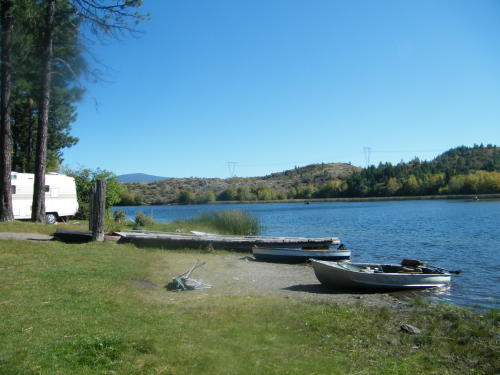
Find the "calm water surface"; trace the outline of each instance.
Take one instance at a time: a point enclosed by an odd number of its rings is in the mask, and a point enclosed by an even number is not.
[[[500,308],[500,201],[481,201],[439,200],[435,201],[413,201],[326,203],[312,203],[307,205],[302,203],[211,205],[131,207],[120,207],[132,220],[138,210],[153,216],[156,221],[171,221],[177,219],[186,219],[204,211],[236,209],[248,212],[261,220],[264,235],[319,237],[336,236],[352,251],[351,260],[355,262],[398,263],[404,258],[415,258],[448,270],[463,270],[460,275],[453,275],[451,287],[436,293],[422,292],[423,296],[477,308]]]

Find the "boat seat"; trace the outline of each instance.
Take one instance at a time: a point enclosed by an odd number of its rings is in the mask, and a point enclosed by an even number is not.
[[[358,272],[360,271],[360,268],[351,264],[346,262],[347,263],[339,263],[340,266],[346,269],[351,271]]]

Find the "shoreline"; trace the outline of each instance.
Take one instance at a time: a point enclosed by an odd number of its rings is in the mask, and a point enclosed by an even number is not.
[[[389,201],[404,201],[427,200],[493,200],[500,199],[500,193],[496,194],[478,194],[456,195],[436,195],[414,196],[402,196],[380,197],[366,197],[344,198],[322,198],[273,200],[231,201],[215,201],[203,203],[197,203],[187,204],[175,203],[143,205],[117,205],[113,208],[126,207],[139,207],[162,206],[178,206],[201,205],[218,204],[222,205],[227,204],[250,204],[273,203],[306,203],[333,202],[366,202]]]

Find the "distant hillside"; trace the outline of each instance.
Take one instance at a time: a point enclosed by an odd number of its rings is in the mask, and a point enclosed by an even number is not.
[[[473,147],[461,146],[447,151],[431,161],[422,161],[415,159],[407,163],[382,163],[364,169],[347,164],[335,163],[310,165],[262,177],[221,179],[215,178],[175,178],[147,183],[127,183],[128,193],[124,194],[122,204],[129,204],[204,203],[214,201],[243,201],[330,198],[384,197],[459,194],[500,194],[500,148],[492,145],[477,145]]]
[[[452,175],[459,174],[465,174],[471,171],[485,170],[486,171],[500,171],[500,148],[493,145],[489,145],[485,146],[481,145],[476,145],[472,147],[461,146],[447,151],[436,158],[432,161],[430,163],[434,168]]]
[[[157,176],[141,173],[134,173],[130,174],[126,174],[117,176],[117,177],[120,182],[127,183],[142,183],[153,182],[157,181],[164,180],[167,178],[165,177]]]
[[[471,147],[462,146],[448,150],[431,161],[422,161],[415,159],[407,163],[399,163],[395,165],[388,163],[380,163],[377,167],[372,166],[352,175],[345,179],[345,186],[323,191],[322,197],[367,197],[390,196],[412,196],[450,194],[495,194],[500,193],[500,148],[493,145],[475,145]]]
[[[244,178],[237,177],[224,179],[216,178],[170,178],[165,180],[146,183],[128,183],[127,187],[131,196],[124,200],[123,204],[136,203],[140,201],[146,204],[163,204],[175,202],[188,203],[194,200],[204,202],[216,200],[247,200],[270,199],[285,199],[290,197],[290,191],[294,194],[310,185],[321,185],[333,179],[344,178],[362,169],[349,164],[335,163],[329,164],[315,164],[265,176]]]

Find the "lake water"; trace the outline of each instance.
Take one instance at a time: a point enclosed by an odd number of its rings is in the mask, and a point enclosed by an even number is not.
[[[190,218],[204,211],[235,209],[245,211],[257,217],[263,225],[263,235],[319,237],[336,236],[352,251],[351,261],[356,262],[398,263],[404,258],[414,258],[448,270],[462,270],[461,274],[452,276],[452,286],[437,293],[423,292],[423,296],[476,308],[500,308],[500,201],[433,200],[428,201],[347,202],[301,203],[251,204],[127,207],[120,207],[132,220],[138,210],[153,216],[156,221],[167,221]]]

